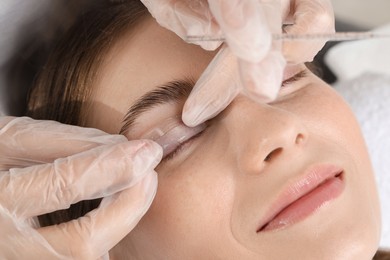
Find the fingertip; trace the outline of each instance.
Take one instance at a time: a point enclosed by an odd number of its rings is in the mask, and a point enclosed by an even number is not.
[[[210,91],[208,96],[203,98],[206,100],[199,100],[199,103],[192,100],[187,104],[187,102],[183,108],[182,119],[184,123],[188,126],[193,127],[198,125],[214,117],[224,110],[232,101],[237,95],[241,89],[237,84],[230,82],[228,83],[222,82],[217,91]]]
[[[260,91],[251,89],[245,89],[244,94],[252,99],[258,103],[263,104],[272,102],[277,98],[280,88],[275,84],[263,84],[259,87],[263,90]]]
[[[243,93],[250,98],[258,103],[263,104],[272,102],[277,98],[280,88],[280,83],[276,82],[272,79],[270,79],[270,75],[266,77],[262,77],[260,83],[256,78],[252,78],[250,79],[246,78],[244,83],[246,87],[244,88]]]
[[[142,142],[143,142],[143,146],[139,151],[143,153],[143,152],[148,153],[152,156],[156,158],[156,160],[160,161],[162,157],[163,153],[163,149],[162,148],[159,144],[152,140],[146,139],[145,139],[138,140]]]
[[[209,97],[205,100],[197,102],[198,103],[193,102],[183,108],[182,120],[186,125],[190,127],[194,127],[214,117],[226,108],[237,94],[238,92],[238,87],[233,89],[225,86],[225,93],[221,93],[217,96],[210,93]]]
[[[221,41],[203,41],[198,44],[205,50],[208,51],[214,51],[219,47],[221,46],[223,42]]]
[[[141,173],[155,168],[160,162],[162,158],[163,154],[163,150],[161,146],[154,142],[150,140],[138,140],[143,144],[140,148],[136,153],[133,158],[133,172],[137,173]]]
[[[182,115],[182,119],[183,123],[190,127],[194,127],[203,122],[207,120],[203,118],[205,117],[203,108],[201,106],[195,105],[197,106],[185,106],[183,109]]]
[[[275,51],[270,53],[261,63],[249,63],[245,61],[240,61],[240,73],[242,81],[244,84],[244,93],[256,101],[260,103],[268,103],[273,101],[277,96],[279,92],[282,81],[284,69],[286,64],[284,58],[280,53]]]
[[[209,117],[207,107],[209,106],[210,100],[209,100],[211,93],[211,86],[207,89],[205,88],[208,82],[208,80],[199,79],[195,85],[190,95],[186,101],[183,107],[182,114],[182,119],[183,123],[190,127],[194,127],[201,123],[205,122]]]
[[[182,119],[185,124],[189,126],[195,126],[200,124],[213,117],[226,108],[238,93],[240,88],[237,82],[237,59],[231,52],[227,46],[223,46],[200,77],[194,87],[183,108]]]

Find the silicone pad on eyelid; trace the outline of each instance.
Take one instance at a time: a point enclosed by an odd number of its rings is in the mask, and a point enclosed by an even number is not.
[[[181,119],[179,116],[175,116],[167,119],[162,122],[156,127],[155,127],[142,136],[142,139],[149,139],[154,141],[159,138],[161,137],[179,125],[181,121]]]
[[[201,124],[195,127],[189,127],[183,124],[179,124],[158,137],[153,138],[152,140],[158,143],[163,149],[163,156],[164,156],[172,152],[180,145],[190,139],[194,136],[201,132],[206,128],[206,124]],[[152,130],[155,134],[159,134],[163,132],[160,128],[155,128],[157,129]]]

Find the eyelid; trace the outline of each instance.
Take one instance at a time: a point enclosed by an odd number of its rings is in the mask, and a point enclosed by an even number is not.
[[[158,143],[163,149],[163,159],[167,155],[171,153],[179,146],[196,135],[205,130],[206,124],[204,123],[194,127],[189,127],[184,124],[179,117],[169,118],[167,123],[165,123],[160,128],[160,126],[153,129],[144,136],[144,138],[152,140]]]

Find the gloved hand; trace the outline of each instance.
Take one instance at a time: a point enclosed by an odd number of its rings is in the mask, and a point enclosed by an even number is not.
[[[254,0],[234,1],[212,0],[141,0],[160,24],[173,31],[186,41],[188,35],[195,36],[204,36],[225,37],[227,44],[238,61],[234,62],[223,53],[217,56],[197,82],[183,109],[183,121],[190,126],[196,125],[214,116],[227,107],[239,92],[244,92],[257,101],[264,102],[272,101],[277,95],[281,84],[285,61],[280,52],[282,48],[281,42],[272,42],[272,35],[281,33],[283,21],[288,21],[294,24],[285,28],[287,33],[329,33],[334,32],[333,12],[330,0]],[[313,41],[287,42],[283,44],[283,50],[288,62],[299,63],[306,61],[310,61],[323,46],[325,41]],[[221,42],[198,42],[205,50],[213,50],[220,46]],[[240,82],[234,79],[230,72],[236,70],[240,72]],[[234,82],[235,84],[227,84],[220,88],[221,82]],[[231,61],[229,65],[219,64],[226,61]]]
[[[284,19],[284,24],[291,24],[284,27],[284,32],[288,34],[331,34],[335,32],[335,19],[332,4],[330,0],[282,0],[282,11]],[[322,40],[292,41],[285,41],[283,44],[283,52],[284,56],[289,63],[300,63],[312,61],[315,55],[322,49],[326,42],[323,38]]]
[[[65,125],[51,121],[37,121],[27,118],[1,117],[0,122],[0,226],[1,233],[0,244],[0,259],[97,259],[106,253],[133,229],[149,207],[155,195],[157,184],[157,177],[154,169],[163,156],[161,147],[150,141],[129,141],[123,136],[112,136],[98,130]],[[100,206],[83,217],[63,224],[41,228],[37,224],[36,216],[61,209],[65,209],[75,202],[104,197]]]

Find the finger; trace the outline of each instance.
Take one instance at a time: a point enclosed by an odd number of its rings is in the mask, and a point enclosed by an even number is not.
[[[220,29],[209,9],[208,2],[204,0],[198,1],[186,0],[188,1],[178,0],[165,0],[161,1],[145,0],[141,0],[160,25],[174,32],[185,41],[188,35],[194,36],[205,35],[221,35]],[[214,50],[221,45],[221,42],[210,42],[205,41],[196,43],[206,50]]]
[[[127,141],[126,137],[119,135],[110,135],[102,131],[95,129],[62,124],[54,121],[50,121],[34,120],[27,117],[9,118],[1,118],[0,125],[0,160],[0,170],[7,170],[14,167],[20,168],[38,164],[51,162],[58,158],[62,158],[85,151],[104,144],[114,144]]]
[[[239,62],[239,68],[241,79],[244,87],[243,91],[247,96],[260,103],[267,103],[273,101],[277,96],[282,82],[283,74],[286,63],[281,51],[281,42],[273,40],[271,48],[265,57],[259,62],[250,62],[240,59]],[[282,16],[281,18],[282,7],[279,1],[268,2],[266,1],[261,1],[263,8],[266,12],[266,16],[269,23],[269,28],[272,33],[279,34],[281,33]]]
[[[14,119],[15,119],[15,117],[9,116],[0,116],[0,129],[1,129],[11,121]]]
[[[239,0],[230,1],[218,0],[209,0],[210,9],[222,30],[229,46],[235,55],[240,58],[249,62],[258,62],[265,57],[271,46],[272,39],[269,24],[274,23],[267,19],[278,15],[281,16],[281,11],[273,8],[273,3],[277,3],[278,1],[268,2],[264,4],[262,1],[256,0],[239,1]],[[280,22],[278,25],[281,26]]]
[[[131,188],[121,192],[103,200],[99,208],[76,220],[55,226],[51,226],[39,229],[40,234],[47,240],[54,249],[62,255],[72,257],[75,259],[95,259],[105,254],[128,234],[134,228],[150,206],[156,192],[157,184],[157,176],[155,172],[150,172],[143,180]]]
[[[204,35],[223,36],[219,26],[210,11],[207,1],[202,0],[200,1],[176,1],[173,7],[173,9],[177,19],[181,25],[183,29],[181,34],[177,34],[184,40],[186,40],[186,37],[191,35],[200,36]],[[217,49],[222,43],[222,41],[201,41],[197,42],[203,49],[211,51]],[[176,28],[173,25],[172,28]]]
[[[115,145],[103,146],[75,155],[62,159],[56,160],[53,164],[49,164],[20,169],[13,169],[8,173],[3,173],[0,177],[0,203],[17,216],[26,218],[67,208],[72,204],[82,200],[88,200],[107,196],[134,185],[149,171],[155,168],[161,159],[162,155],[162,148],[154,142],[145,140],[128,142]]]
[[[195,126],[215,116],[227,107],[238,93],[240,85],[237,73],[238,67],[237,60],[225,45],[219,52],[206,69],[198,80],[184,106],[182,118],[183,122],[189,126]]]
[[[281,86],[283,77],[284,69],[286,64],[285,60],[283,56],[280,52],[275,50],[270,52],[261,62],[257,63],[251,63],[241,60],[239,61],[240,67],[240,71],[241,79],[245,86],[243,92],[249,97],[260,103],[267,103],[273,101],[277,96]]]
[[[333,10],[330,0],[295,0],[290,11],[293,15],[293,25],[287,26],[285,28],[285,32],[289,34],[329,34],[335,32],[335,22]],[[312,61],[314,57],[322,48],[325,44],[327,40],[312,40],[308,41],[285,41],[283,44],[283,53],[288,62],[297,64],[304,62]]]
[[[0,258],[5,259],[70,259],[57,254],[42,236],[34,229],[27,224],[23,222],[5,209],[0,205],[0,228],[1,232],[0,247]]]

